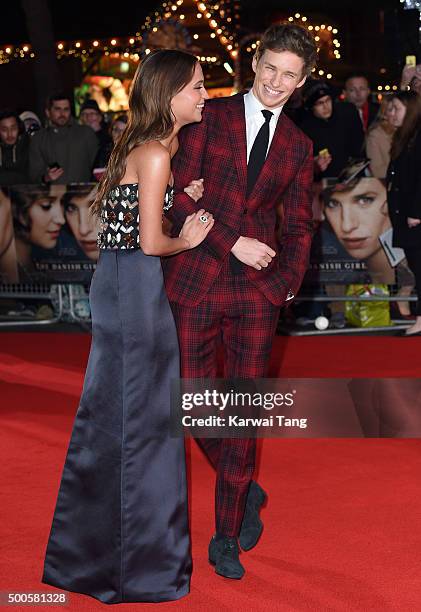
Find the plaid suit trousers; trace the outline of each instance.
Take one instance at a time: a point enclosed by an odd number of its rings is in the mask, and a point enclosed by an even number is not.
[[[179,337],[181,353],[181,375],[185,378],[215,378],[217,374],[217,342],[222,339],[224,352],[224,378],[258,378],[266,375],[280,308],[272,304],[247,278],[245,274],[232,274],[227,258],[218,277],[203,300],[197,305],[191,307],[171,302]],[[216,470],[215,512],[216,518],[216,531],[227,536],[238,536],[244,512],[248,489],[255,467],[256,443],[255,438],[233,439],[200,438],[196,440]]]

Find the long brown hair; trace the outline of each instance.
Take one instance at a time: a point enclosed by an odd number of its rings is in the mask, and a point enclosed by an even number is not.
[[[125,172],[127,156],[138,145],[154,140],[162,140],[170,135],[174,127],[175,117],[171,109],[171,99],[189,83],[192,78],[198,59],[189,53],[176,50],[160,50],[151,54],[144,59],[137,69],[132,84],[129,99],[129,109],[127,125],[113,150],[105,172],[100,182],[97,195],[91,209],[93,213],[99,214],[102,200],[111,189],[118,185]]]
[[[380,107],[376,117],[372,124],[369,127],[367,131],[367,136],[374,130],[380,127],[385,133],[391,136],[395,133],[396,129],[395,127],[391,125],[387,117],[387,109],[391,102],[393,98],[390,96],[383,96]]]
[[[406,91],[401,91],[391,96],[390,100],[396,99],[406,106],[406,113],[402,125],[396,131],[393,137],[391,149],[391,159],[394,160],[401,154],[404,149],[410,146],[414,141],[421,127],[421,98],[416,92],[410,90]]]

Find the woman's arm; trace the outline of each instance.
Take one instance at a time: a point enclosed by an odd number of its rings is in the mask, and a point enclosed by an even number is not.
[[[164,199],[170,175],[170,155],[160,143],[152,142],[139,147],[133,159],[139,182],[139,227],[140,245],[145,255],[164,256],[173,255],[196,246],[202,242],[213,225],[213,218],[208,214],[209,221],[205,224],[198,219],[205,211],[201,209],[188,217],[178,237],[172,238],[165,234],[162,221]]]

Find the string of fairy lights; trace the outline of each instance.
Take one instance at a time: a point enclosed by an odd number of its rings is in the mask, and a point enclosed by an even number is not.
[[[144,23],[135,34],[125,37],[115,37],[104,39],[62,41],[56,42],[56,51],[58,59],[73,57],[87,59],[93,56],[103,55],[138,62],[142,56],[150,53],[155,46],[151,43],[163,24],[170,24],[178,34],[182,36],[187,47],[198,45],[205,50],[209,39],[219,43],[222,53],[211,52],[205,55],[197,55],[201,62],[209,65],[222,63],[227,66],[225,59],[240,60],[239,53],[254,53],[259,43],[258,34],[254,40],[248,35],[246,45],[239,41],[238,31],[240,27],[240,0],[164,0],[156,9],[147,16]],[[330,63],[341,59],[341,44],[338,27],[328,23],[311,23],[308,17],[297,12],[288,17],[288,22],[301,24],[314,34],[319,49],[319,65],[317,69],[318,76],[329,80],[334,78]],[[29,60],[34,58],[35,54],[30,44],[26,43],[21,45],[6,45],[0,48],[0,65],[14,60]],[[421,0],[400,0],[405,4],[405,8],[421,8]],[[198,32],[191,25],[188,30],[183,24],[193,16],[197,20]],[[378,93],[397,89],[396,85],[377,85]],[[209,27],[203,29],[203,23]]]
[[[130,37],[105,39],[97,39],[89,41],[61,41],[56,44],[56,51],[58,59],[66,57],[88,57],[98,53],[109,55],[117,53],[122,57],[129,58],[136,61],[140,59],[141,38],[137,36]],[[36,57],[29,43],[21,46],[15,46],[9,45],[0,49],[0,65],[18,59],[27,60]]]
[[[287,21],[290,23],[296,23],[304,27],[314,34],[315,40],[318,45],[318,53],[322,47],[327,47],[330,60],[340,60],[341,56],[340,52],[341,44],[338,37],[338,28],[332,25],[320,24],[310,24],[308,17],[299,13],[296,13],[288,17]],[[258,34],[252,43],[253,37],[246,36],[247,44],[243,49],[248,53],[254,54],[259,42]],[[318,69],[314,68],[312,72],[317,72],[319,76],[331,80],[333,76],[332,72],[326,67],[322,69],[321,65]],[[318,64],[320,64],[320,55]]]
[[[239,14],[240,6],[238,1],[234,2],[233,6],[225,0],[214,3],[207,2],[203,0],[194,0],[193,5],[196,11],[196,16],[197,20],[202,20],[208,24],[209,28],[208,36],[212,39],[217,39],[222,47],[225,48],[232,58],[235,58],[238,52],[238,43],[236,40],[235,31],[239,29]],[[175,2],[163,2],[160,11],[156,11],[147,17],[144,24],[141,29],[146,34],[145,39],[148,40],[147,33],[158,31],[159,26],[162,21],[177,18],[181,21],[185,20],[186,16],[183,12],[184,0],[178,0]],[[193,40],[198,41],[199,37],[199,33],[193,33]],[[151,49],[146,44],[145,53],[149,53]],[[207,57],[203,60],[201,56],[200,61],[207,61]]]
[[[296,13],[288,17],[288,21],[298,23],[308,28],[315,36],[315,40],[318,44],[319,58],[320,61],[320,51],[323,44],[327,49],[329,54],[332,59],[341,60],[341,43],[339,39],[339,31],[337,27],[326,23],[317,24],[310,24],[307,16]],[[377,90],[378,94],[389,93],[398,89],[396,84],[377,85]],[[321,67],[312,70],[314,73],[317,69],[318,76],[331,80],[333,77],[332,73]],[[421,6],[421,0],[400,0],[407,4],[416,5],[419,9]],[[387,71],[381,68],[380,73],[383,74]],[[251,45],[252,52],[255,45]]]
[[[152,33],[156,33],[163,22],[182,23],[186,17],[184,10],[185,0],[164,1],[159,8],[147,16],[144,23],[136,34],[128,37],[113,37],[109,39],[103,39],[67,41],[61,41],[56,44],[56,50],[58,59],[71,56],[84,58],[100,53],[138,61],[143,53],[147,54],[151,52],[151,47],[147,45]],[[239,20],[240,5],[238,0],[231,2],[227,0],[220,0],[214,3],[203,0],[193,0],[193,4],[196,11],[196,18],[207,22],[209,32],[202,36],[208,36],[212,39],[216,39],[233,60],[239,54],[239,46],[237,32],[240,27]],[[35,57],[30,44],[20,45],[10,45],[0,48],[0,65],[15,59],[31,59]],[[326,34],[337,34],[337,29],[332,26],[306,24],[308,18],[297,13],[287,19],[291,22],[298,20],[310,30],[314,30],[316,42],[324,38]],[[340,59],[340,43],[337,38],[333,38],[332,43],[334,47],[333,58]],[[214,55],[199,56],[201,61],[210,64],[214,63],[219,59]],[[259,41],[257,40],[246,48],[246,52],[254,52]],[[193,41],[198,41],[199,33],[193,33]],[[327,78],[332,78],[332,74],[327,72]],[[320,76],[324,75],[325,71],[321,69]],[[186,39],[190,35],[185,31]]]
[[[187,16],[183,11],[184,5],[189,4],[183,0],[175,0],[162,3],[160,7],[146,17],[145,22],[134,35],[126,37],[114,37],[107,39],[60,41],[56,44],[56,51],[58,59],[71,56],[75,57],[86,58],[99,53],[139,61],[143,53],[148,54],[152,49],[147,45],[152,33],[156,33],[163,22],[170,22],[179,27]],[[209,25],[208,37],[218,40],[221,46],[232,58],[236,57],[238,45],[235,34],[239,27],[239,0],[222,0],[212,3],[201,0],[193,0],[190,4],[195,9],[197,20],[201,19]],[[0,48],[0,65],[14,60],[27,60],[32,59],[36,56],[31,46],[29,43],[21,45],[7,45]],[[216,62],[219,58],[214,55],[199,56],[202,62],[211,64]],[[199,34],[194,33],[192,37],[194,41],[199,40]],[[184,28],[184,33],[187,43],[189,34]]]

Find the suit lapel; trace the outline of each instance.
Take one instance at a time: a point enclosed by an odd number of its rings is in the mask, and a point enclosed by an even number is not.
[[[285,116],[282,112],[279,117],[273,138],[265,161],[261,171],[252,191],[249,197],[266,185],[276,172],[279,165],[279,160],[282,156],[283,152],[287,150],[289,143],[289,138],[290,130],[285,120]]]
[[[246,129],[244,103],[243,94],[237,94],[228,100],[227,109],[227,117],[228,123],[227,128],[231,144],[231,147],[239,181],[239,187],[245,194],[247,182],[247,150]]]

